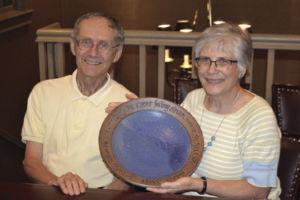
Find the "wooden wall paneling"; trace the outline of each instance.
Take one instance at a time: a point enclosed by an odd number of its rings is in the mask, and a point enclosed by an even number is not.
[[[53,22],[60,21],[61,9],[60,0],[53,0],[49,1],[45,0],[32,0],[32,6],[33,12],[29,19],[32,23],[24,27],[22,27],[0,35],[0,41],[1,68],[3,75],[0,80],[0,89],[2,93],[2,98],[0,98],[0,129],[6,133],[12,135],[16,140],[20,140],[20,134],[28,96],[33,86],[40,80],[39,73],[38,50],[38,45],[35,41],[36,34],[35,31],[39,28]]]

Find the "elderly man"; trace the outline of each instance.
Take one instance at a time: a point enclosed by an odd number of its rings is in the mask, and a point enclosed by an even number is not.
[[[105,109],[110,101],[126,101],[126,96],[129,92],[126,88],[110,78],[108,72],[113,64],[120,58],[124,41],[124,34],[123,29],[116,19],[105,15],[101,13],[89,13],[80,17],[75,24],[70,47],[72,52],[76,58],[77,69],[71,75],[56,79],[43,81],[35,86],[30,94],[22,131],[22,139],[26,144],[26,148],[25,157],[23,162],[25,170],[29,176],[37,181],[45,184],[58,186],[65,194],[76,195],[85,192],[86,187],[94,188],[105,187],[120,189],[119,185],[114,184],[113,180],[113,176],[106,167],[102,160],[99,149],[98,142],[98,136],[101,125],[106,116]]]

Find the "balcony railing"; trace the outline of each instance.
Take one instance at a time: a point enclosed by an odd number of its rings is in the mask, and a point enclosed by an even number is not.
[[[188,33],[188,34],[177,32],[130,30],[125,30],[125,45],[137,45],[139,48],[139,97],[145,97],[146,79],[146,58],[147,54],[146,50],[146,46],[158,46],[158,85],[157,92],[159,98],[164,98],[165,72],[165,68],[164,55],[166,46],[183,47],[193,47],[197,39],[201,33],[199,32]],[[36,42],[38,42],[39,52],[40,80],[63,76],[65,67],[64,43],[69,43],[70,39],[71,29],[67,28],[61,28],[57,22],[46,27],[38,29]],[[271,101],[271,87],[273,83],[274,75],[275,54],[276,50],[300,50],[300,35],[289,35],[267,34],[252,34],[253,44],[254,49],[262,49],[267,50],[267,68],[265,90],[266,92],[265,97],[269,103]],[[245,81],[250,84],[250,89],[251,91],[253,81],[252,76],[253,67],[251,66],[249,70],[249,75]]]

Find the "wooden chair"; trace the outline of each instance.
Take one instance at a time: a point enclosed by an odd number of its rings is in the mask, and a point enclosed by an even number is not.
[[[293,85],[273,84],[272,89],[272,106],[276,115],[280,129],[281,129],[283,135],[288,136],[297,137],[295,138],[300,138],[300,86]]]
[[[300,139],[298,139],[291,137],[283,136],[281,142],[281,150],[279,163],[278,170],[278,176],[280,180],[281,184],[282,194],[281,192],[280,198],[283,200],[300,200]]]
[[[281,182],[282,193],[280,197],[284,200],[295,200],[300,199],[300,104],[300,87],[298,86],[278,84],[274,84],[272,87],[272,106],[276,115],[279,126],[282,132],[281,149],[279,164],[278,169],[278,175]]]
[[[200,81],[197,79],[191,79],[178,78],[174,79],[174,102],[178,104],[182,103],[182,102],[188,93],[193,90],[201,87]]]

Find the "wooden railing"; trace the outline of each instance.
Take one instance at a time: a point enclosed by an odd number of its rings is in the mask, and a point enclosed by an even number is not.
[[[164,51],[166,46],[187,47],[193,47],[197,39],[201,33],[199,32],[188,33],[155,31],[129,30],[125,30],[125,45],[135,45],[139,46],[139,97],[145,97],[146,79],[146,46],[158,46],[158,96],[160,98],[164,98],[165,72]],[[71,29],[65,28],[61,28],[57,22],[46,27],[38,29],[36,42],[38,42],[39,50],[40,79],[43,80],[49,78],[64,76],[65,59],[64,50],[64,43],[69,43],[70,39]],[[269,103],[271,101],[271,87],[273,83],[274,72],[275,52],[277,50],[300,50],[300,35],[286,35],[264,34],[252,34],[253,44],[254,49],[263,49],[267,50],[267,68],[265,90],[266,92],[265,97]],[[249,70],[249,75],[245,81],[250,84],[250,91],[252,87],[252,70],[253,72],[252,65]]]

